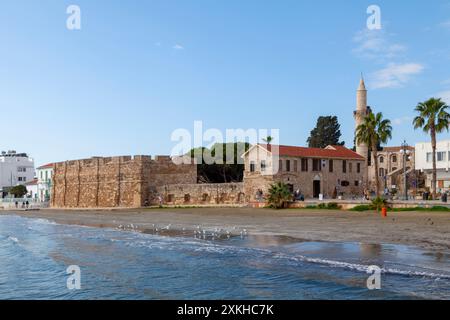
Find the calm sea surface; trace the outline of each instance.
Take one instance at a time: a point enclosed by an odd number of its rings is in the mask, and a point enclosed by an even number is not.
[[[222,240],[201,240],[188,235],[172,237],[126,231],[55,224],[46,220],[9,216],[0,216],[0,299],[425,299],[450,299],[450,252],[429,252],[407,246],[340,243],[299,242],[289,238],[251,235]],[[367,268],[370,264],[382,267],[381,290],[369,291],[366,286]],[[78,265],[81,269],[81,290],[68,290],[66,268],[71,265]]]

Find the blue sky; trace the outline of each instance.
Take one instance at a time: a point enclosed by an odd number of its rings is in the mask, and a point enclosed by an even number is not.
[[[393,121],[394,135],[390,145],[400,144],[405,138],[410,144],[429,139],[426,135],[412,128],[413,109],[419,101],[438,95],[450,102],[450,0],[416,1],[303,1],[210,0],[110,1],[58,0],[26,1],[2,1],[0,9],[0,103],[2,118],[0,150],[13,149],[31,154],[38,164],[95,156],[138,154],[168,154],[175,145],[170,139],[171,133],[178,128],[193,129],[194,120],[202,120],[205,128],[279,128],[281,144],[304,145],[319,115],[338,115],[344,139],[349,147],[353,146],[355,95],[360,73],[364,73],[369,90],[369,105]],[[380,5],[382,16],[382,30],[369,32],[366,27],[367,7],[372,4]],[[72,4],[80,5],[82,30],[70,31],[66,28],[66,8]],[[442,134],[440,138],[450,138],[450,134]]]

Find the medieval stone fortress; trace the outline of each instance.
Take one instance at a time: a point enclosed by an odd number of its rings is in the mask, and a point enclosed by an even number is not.
[[[273,183],[282,182],[288,185],[291,192],[299,191],[306,199],[362,199],[366,190],[373,189],[374,178],[376,174],[383,178],[383,185],[397,185],[401,192],[405,169],[408,177],[414,173],[414,148],[408,147],[411,153],[407,158],[407,166],[403,167],[400,162],[402,158],[401,147],[385,147],[378,154],[379,169],[377,173],[370,158],[368,145],[357,143],[355,152],[343,146],[328,146],[324,149],[289,146],[276,146],[269,144],[256,144],[243,154],[245,166],[243,182],[233,183],[198,183],[197,165],[193,161],[189,164],[180,164],[169,156],[128,156],[104,158],[96,157],[89,159],[68,161],[53,164],[53,177],[51,206],[57,208],[89,208],[138,207],[158,205],[249,205],[261,202]],[[373,111],[367,106],[367,91],[362,78],[357,91],[355,118],[356,127],[361,124],[365,116]]]
[[[263,206],[271,186],[278,182],[285,184],[291,193],[299,195],[304,199],[330,200],[328,199],[362,201],[369,192],[376,189],[376,176],[383,190],[395,190],[397,194],[403,194],[406,188],[431,187],[431,145],[426,143],[418,144],[419,149],[406,145],[380,148],[375,159],[366,143],[360,143],[355,138],[355,150],[338,145],[330,145],[323,148],[313,148],[266,144],[254,144],[242,155],[244,169],[242,181],[227,183],[205,183],[199,178],[198,165],[191,158],[186,156],[176,159],[169,156],[146,156],[94,157],[89,159],[73,160],[45,165],[37,168],[37,177],[33,179],[34,163],[26,154],[4,153],[0,157],[2,191],[4,196],[14,184],[10,180],[16,179],[26,186],[30,197],[56,208],[127,208],[166,205],[181,206],[211,205]],[[450,164],[450,143],[440,142],[437,154],[438,174],[437,184],[441,192],[450,188],[449,168]],[[375,112],[367,105],[367,90],[362,77],[356,93],[356,108],[354,112],[355,128],[359,127],[368,115]],[[5,173],[14,164],[13,172],[20,172],[21,176]]]

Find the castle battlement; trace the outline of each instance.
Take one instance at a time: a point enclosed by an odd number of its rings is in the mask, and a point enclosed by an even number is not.
[[[151,190],[165,184],[193,184],[197,182],[197,168],[195,164],[186,162],[177,163],[169,156],[162,156],[136,155],[134,156],[99,157],[55,163],[52,190],[53,195],[51,205],[55,207],[140,207],[149,201]]]

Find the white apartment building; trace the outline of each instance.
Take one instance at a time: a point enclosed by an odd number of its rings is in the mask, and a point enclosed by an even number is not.
[[[450,139],[445,141],[438,141],[436,147],[436,157],[437,179],[437,191],[440,192],[450,191]],[[425,173],[426,175],[426,186],[431,188],[432,176],[432,170],[433,166],[432,159],[433,154],[432,150],[431,141],[426,143],[417,143],[415,149],[415,169]]]
[[[46,202],[50,200],[53,174],[53,164],[48,164],[41,166],[36,169],[37,177],[37,192],[38,196],[37,196],[40,202]]]
[[[8,188],[19,185],[24,185],[28,182],[34,179],[35,173],[34,160],[25,153],[16,153],[16,151],[9,151],[7,152],[3,151],[0,155],[0,196],[4,196]]]

